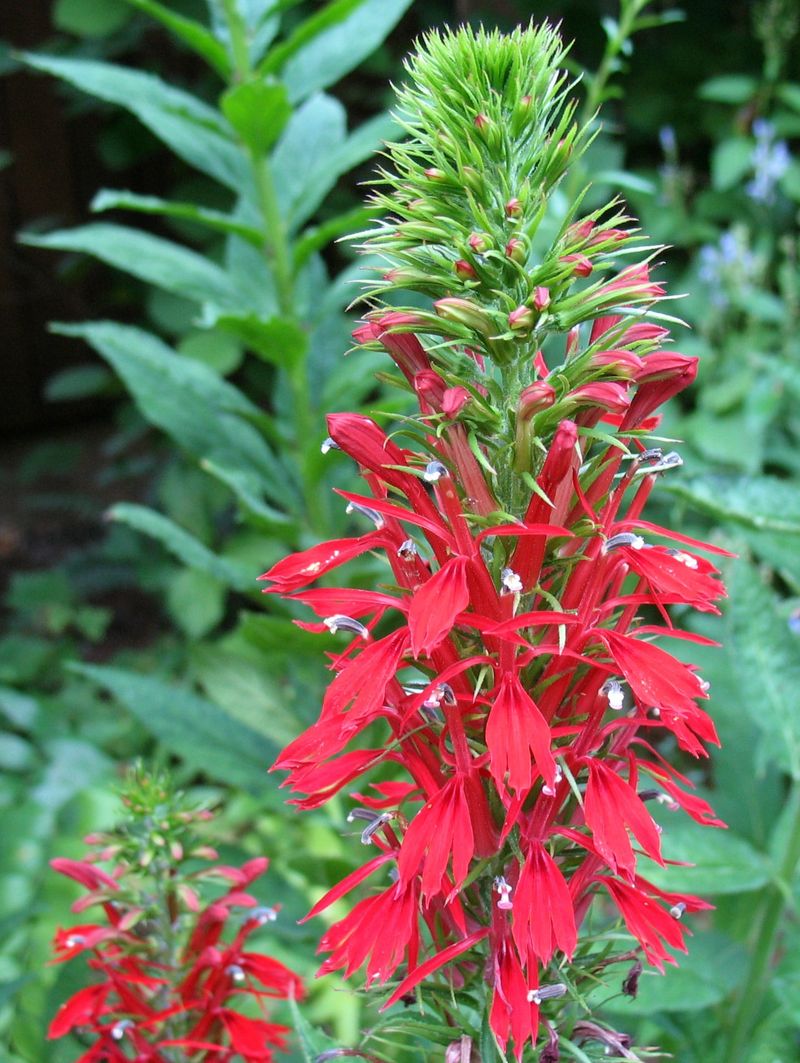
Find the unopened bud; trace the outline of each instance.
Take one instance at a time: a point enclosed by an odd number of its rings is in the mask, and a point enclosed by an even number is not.
[[[445,174],[442,170],[432,167],[424,170],[424,175],[431,180],[441,180],[445,178]]]
[[[593,271],[593,265],[590,259],[586,255],[580,254],[569,254],[560,258],[560,262],[572,264],[574,274],[578,276],[585,277],[589,276]]]
[[[504,210],[507,217],[514,217],[519,215],[522,210],[522,203],[517,197],[513,197],[508,200],[504,206]]]
[[[527,421],[537,413],[552,406],[556,399],[555,389],[549,384],[543,381],[539,381],[527,386],[520,394],[517,415],[518,420]]]
[[[466,299],[455,297],[447,297],[434,302],[434,308],[439,317],[447,321],[463,325],[485,335],[490,335],[496,331],[491,317],[478,304]]]
[[[522,264],[526,262],[528,255],[528,247],[524,240],[514,237],[507,242],[504,250],[506,257],[518,263]]]
[[[550,292],[548,288],[543,286],[537,286],[535,292],[532,304],[535,310],[539,311],[540,313],[548,307],[550,303]]]
[[[510,329],[521,332],[529,330],[533,325],[535,321],[535,316],[532,310],[528,306],[521,305],[509,313],[507,321]]]
[[[569,228],[567,235],[567,240],[571,243],[585,242],[591,235],[595,227],[595,223],[590,219],[585,219],[575,223]]]
[[[468,246],[477,254],[481,254],[488,250],[491,246],[491,239],[487,234],[478,232],[473,232],[468,239]]]
[[[454,264],[454,268],[456,275],[463,279],[471,280],[476,278],[477,274],[473,266],[466,259],[459,259]]]
[[[474,126],[482,133],[488,130],[492,123],[490,119],[482,112],[475,116],[473,122]]]

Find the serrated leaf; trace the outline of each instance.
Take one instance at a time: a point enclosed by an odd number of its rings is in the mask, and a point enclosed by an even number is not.
[[[90,205],[90,209],[94,212],[116,209],[130,210],[146,214],[170,217],[196,223],[217,232],[239,236],[259,248],[263,245],[263,234],[256,228],[242,222],[231,215],[199,206],[193,203],[169,201],[153,196],[141,195],[125,190],[115,190],[103,189],[96,194]]]
[[[58,230],[44,235],[24,234],[21,238],[23,243],[36,247],[86,253],[155,287],[199,303],[210,302],[231,310],[242,309],[241,294],[224,270],[205,257],[178,244],[136,229],[110,223],[95,223],[69,230]]]
[[[222,95],[220,102],[221,109],[226,118],[245,144],[257,155],[264,155],[276,141],[292,113],[285,86],[279,83],[264,81],[250,81],[233,86]]]
[[[238,193],[251,185],[247,159],[230,137],[226,124],[216,111],[192,95],[166,83],[156,76],[126,67],[94,60],[67,58],[26,53],[23,60],[31,67],[67,81],[80,91],[121,107],[131,112],[159,139],[172,151],[190,165],[213,177]]]
[[[757,477],[733,477],[721,475],[713,475],[663,484],[663,489],[701,512],[721,521],[731,522],[762,531],[771,531],[800,536],[800,490],[790,481],[767,475]]]
[[[289,38],[269,53],[261,65],[260,72],[279,73],[288,90],[291,102],[295,103],[336,82],[356,66],[379,46],[411,5],[411,0],[334,0],[301,23]]]
[[[255,577],[258,573],[252,573],[244,567],[217,555],[196,538],[169,518],[154,510],[139,504],[122,502],[114,505],[108,510],[108,517],[112,520],[125,524],[146,535],[157,540],[175,557],[187,567],[207,575],[225,586],[244,592],[256,590]]]
[[[732,666],[742,694],[742,702],[763,734],[762,755],[800,782],[800,713],[796,710],[800,686],[800,642],[790,630],[781,614],[778,601],[755,567],[743,559],[732,566],[729,582],[730,606],[727,615],[727,645]]]
[[[263,795],[267,788],[266,771],[278,751],[264,737],[242,723],[233,719],[215,704],[187,689],[150,676],[141,675],[121,669],[74,663],[71,669],[107,690],[173,753],[201,774]]]
[[[261,491],[282,506],[293,500],[291,480],[262,437],[244,418],[259,416],[260,412],[241,392],[202,364],[178,355],[155,336],[137,328],[101,321],[55,327],[62,334],[83,338],[108,361],[123,380],[145,419],[168,434],[182,448],[200,460],[208,460],[223,469],[236,469],[240,477],[246,477],[251,492],[257,496]]]
[[[175,37],[206,61],[222,78],[227,79],[230,73],[231,66],[226,49],[205,26],[195,20],[176,13],[155,0],[127,0],[127,2],[158,21]]]

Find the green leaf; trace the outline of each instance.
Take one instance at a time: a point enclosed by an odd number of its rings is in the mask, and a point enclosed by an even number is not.
[[[154,677],[141,675],[121,669],[74,663],[71,669],[107,690],[173,753],[199,773],[261,795],[267,790],[266,771],[278,751],[264,737],[228,715],[211,702],[188,690]]]
[[[777,91],[778,97],[788,106],[794,110],[800,112],[800,84],[794,83],[785,83],[778,86]]]
[[[273,154],[273,175],[281,204],[287,216],[287,225],[293,230],[313,215],[340,176],[371,156],[383,141],[397,135],[398,127],[391,115],[381,114],[362,124],[351,136],[346,136],[346,112],[338,101],[325,94],[318,94],[307,101],[291,118]]]
[[[244,356],[244,351],[235,337],[220,331],[211,330],[192,333],[184,337],[177,346],[178,352],[186,357],[195,359],[223,376],[230,374],[240,367]]]
[[[296,322],[290,319],[272,318],[265,320],[255,315],[221,315],[216,321],[217,326],[230,332],[243,342],[249,349],[269,363],[285,368],[294,366],[305,357],[308,349],[308,336],[305,330]]]
[[[773,761],[796,781],[800,781],[800,715],[797,711],[797,692],[800,687],[800,645],[781,614],[778,600],[754,566],[742,558],[731,567],[729,583],[730,605],[727,615],[727,646],[744,705],[763,734],[762,757]]]
[[[52,17],[53,25],[59,30],[79,36],[91,38],[105,36],[118,30],[130,20],[131,15],[123,0],[57,0],[53,9]]]
[[[201,461],[202,469],[220,482],[225,484],[234,494],[241,507],[248,517],[248,522],[273,534],[279,531],[288,535],[291,541],[295,541],[296,530],[294,522],[291,516],[265,503],[256,478],[247,472],[236,468],[219,466],[210,460],[205,459]]]
[[[222,95],[220,103],[222,112],[245,144],[257,155],[265,155],[276,141],[293,111],[288,100],[285,85],[266,81],[252,81],[239,84],[229,89]]]
[[[172,242],[139,230],[113,224],[97,223],[70,230],[59,230],[43,235],[26,234],[21,238],[23,243],[36,247],[87,253],[150,284],[179,296],[201,303],[208,301],[230,309],[241,309],[240,295],[226,273],[206,257]]]
[[[65,80],[81,91],[130,111],[173,152],[188,163],[239,193],[250,186],[249,166],[247,159],[230,137],[228,126],[220,114],[192,95],[169,85],[154,75],[120,66],[93,60],[65,58],[27,53],[23,59],[29,66]]]
[[[741,104],[750,100],[758,90],[758,83],[755,77],[744,75],[722,75],[703,82],[698,89],[698,94],[700,98],[716,102],[732,104]]]
[[[275,686],[274,671],[238,653],[232,652],[215,645],[199,647],[193,658],[198,681],[209,697],[232,717],[247,725],[281,748],[296,737],[302,726],[301,720],[291,709],[291,699],[288,694]]]
[[[0,733],[0,768],[4,771],[20,772],[29,769],[35,762],[35,755],[33,746],[25,739],[14,734]]]
[[[354,233],[363,228],[379,214],[375,208],[365,207],[356,207],[351,210],[333,217],[319,225],[310,227],[296,240],[294,248],[294,259],[295,269],[299,269],[311,255],[327,246],[331,241],[344,234]]]
[[[711,160],[711,176],[713,188],[720,190],[726,190],[736,186],[752,168],[753,143],[750,139],[743,137],[735,137],[723,141],[716,146],[713,152]]]
[[[0,686],[0,712],[15,726],[24,730],[30,730],[39,712],[39,705],[36,699],[30,695],[6,686]]]
[[[187,567],[203,573],[226,586],[242,592],[252,592],[257,589],[254,578],[257,574],[234,562],[218,556],[200,541],[169,518],[154,510],[135,503],[120,502],[109,508],[107,515],[110,519],[127,525],[148,536],[157,540],[175,557]]]
[[[182,448],[197,458],[211,462],[223,470],[232,470],[256,498],[264,492],[281,506],[298,501],[289,475],[272,453],[261,435],[244,418],[257,418],[261,412],[240,391],[199,362],[179,356],[155,336],[137,328],[103,321],[57,326],[55,330],[62,334],[83,338],[108,361],[125,383],[145,419],[166,433]]]
[[[90,209],[94,212],[116,209],[130,210],[153,215],[165,216],[196,223],[217,232],[239,236],[260,249],[263,245],[263,234],[256,228],[240,221],[231,215],[222,212],[201,207],[192,203],[168,201],[158,197],[141,195],[129,191],[103,189],[96,194],[90,205]]]
[[[771,531],[800,536],[800,490],[790,481],[766,475],[755,477],[735,477],[712,475],[663,485],[663,489],[700,511],[720,521],[731,522],[756,530]]]
[[[262,64],[260,72],[279,72],[288,89],[291,102],[299,102],[318,90],[336,82],[358,65],[379,46],[411,5],[411,0],[333,0],[320,11],[305,20],[288,39],[270,52]]]
[[[223,79],[227,79],[231,70],[229,58],[226,49],[205,26],[195,20],[185,17],[171,10],[155,0],[127,0],[127,2],[157,20],[179,40],[206,61]]]
[[[176,625],[190,640],[195,641],[209,634],[222,620],[225,614],[226,594],[226,586],[197,570],[184,569],[178,572],[169,580],[166,597],[169,612]]]
[[[71,401],[95,396],[109,392],[113,385],[113,377],[105,366],[99,365],[82,365],[63,370],[48,380],[45,386],[44,393],[47,400],[52,402]]]
[[[339,1047],[335,1041],[329,1037],[322,1031],[312,1027],[298,1007],[293,996],[288,999],[292,1017],[292,1027],[299,1040],[305,1063],[314,1063],[319,1056],[328,1051]]]
[[[639,991],[636,999],[617,997],[604,1006],[618,1014],[647,1015],[665,1011],[682,1011],[693,1012],[716,1005],[734,990],[746,973],[746,953],[740,944],[723,934],[712,931],[698,931],[688,942],[689,954],[675,953],[678,967],[667,967],[663,976],[647,967],[639,980]],[[621,968],[617,976],[620,987],[625,973]]]
[[[769,859],[744,840],[726,829],[705,827],[675,812],[658,816],[663,827],[662,842],[663,854],[666,859],[697,865],[689,867],[662,867],[648,865],[645,876],[661,888],[705,895],[739,894],[759,889],[771,880]]]

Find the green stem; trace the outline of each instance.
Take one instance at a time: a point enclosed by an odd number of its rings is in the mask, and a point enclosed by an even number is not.
[[[295,305],[294,274],[292,251],[268,157],[251,150],[249,160],[259,208],[263,238],[262,253],[271,268],[275,281],[280,316],[299,323]],[[319,434],[312,411],[306,358],[299,358],[285,369],[293,399],[295,439],[301,467],[306,512],[314,530],[324,531],[324,516],[316,483],[309,471],[309,445]],[[230,36],[236,81],[247,81],[253,74],[247,38],[247,29],[239,11],[236,0],[222,0]]]
[[[783,854],[778,866],[778,879],[765,892],[756,921],[757,936],[748,974],[742,985],[724,1057],[727,1063],[744,1063],[748,1035],[769,986],[770,968],[782,915],[787,904],[785,889],[792,882],[800,860],[800,783],[795,782],[789,800],[789,814],[790,824]]]

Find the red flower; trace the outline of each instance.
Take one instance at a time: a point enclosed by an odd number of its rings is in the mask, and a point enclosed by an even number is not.
[[[408,620],[412,653],[418,657],[435,649],[452,628],[456,617],[469,605],[469,592],[467,580],[467,568],[470,559],[458,556],[451,559],[415,592],[409,608]]]
[[[495,695],[486,726],[486,741],[490,754],[490,769],[498,787],[502,788],[507,774],[510,790],[526,792],[530,789],[533,775],[532,758],[547,787],[554,787],[556,766],[551,750],[551,735],[550,728],[536,705],[523,687],[516,672],[508,672],[503,677]]]
[[[655,823],[635,790],[607,763],[588,757],[589,779],[584,799],[585,817],[597,849],[613,871],[621,871],[631,882],[634,878],[636,861],[626,830],[630,829],[639,841],[648,856],[662,864],[659,833]]]
[[[577,932],[571,895],[562,873],[542,842],[533,840],[530,844],[514,893],[512,933],[519,955],[527,955],[530,951],[544,964],[549,963],[557,947],[571,960],[577,941]]]

